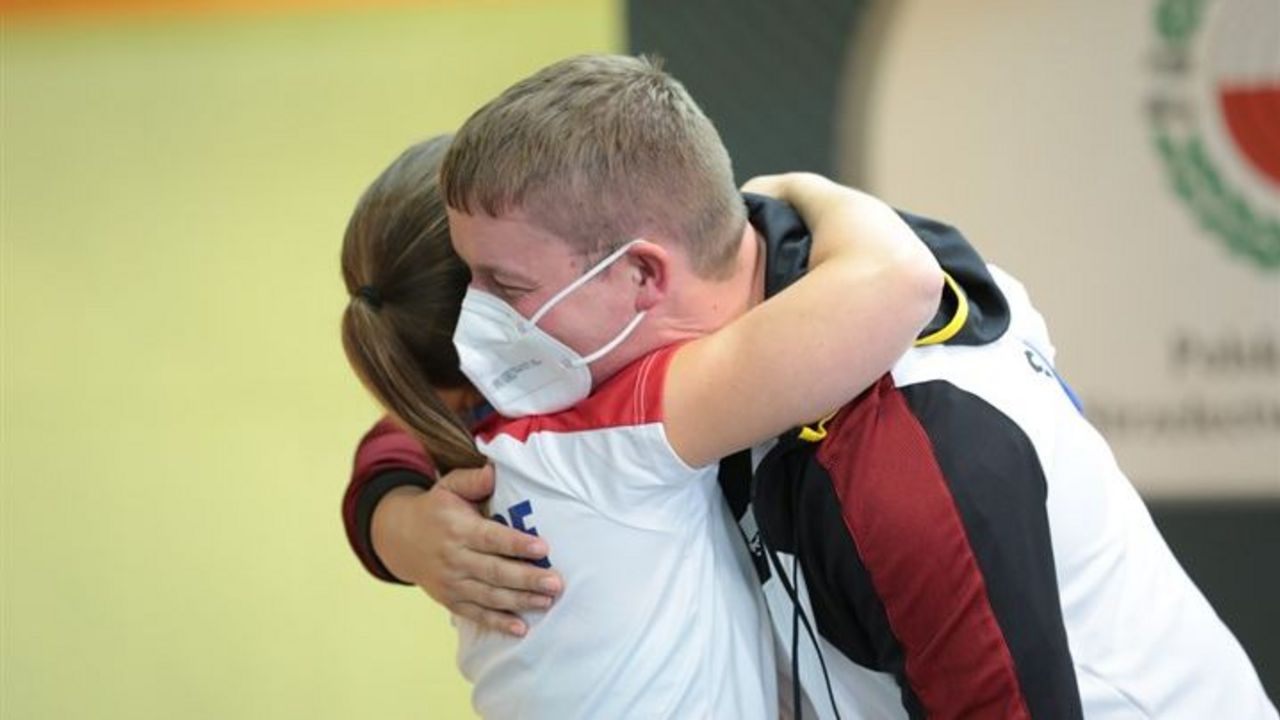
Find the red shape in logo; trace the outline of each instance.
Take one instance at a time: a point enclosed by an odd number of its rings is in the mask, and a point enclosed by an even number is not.
[[[1225,121],[1236,146],[1252,166],[1273,184],[1280,187],[1280,82],[1262,85],[1219,88],[1220,101]]]

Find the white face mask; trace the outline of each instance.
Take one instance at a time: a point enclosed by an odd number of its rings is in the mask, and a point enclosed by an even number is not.
[[[588,396],[591,389],[591,375],[587,366],[613,350],[631,334],[645,316],[639,312],[614,339],[585,357],[539,328],[537,324],[555,305],[608,267],[640,239],[626,243],[556,294],[527,319],[500,298],[474,288],[468,288],[453,339],[463,372],[499,414],[510,418],[549,413],[569,408]]]

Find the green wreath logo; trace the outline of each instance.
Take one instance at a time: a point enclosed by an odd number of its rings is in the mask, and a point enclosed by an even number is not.
[[[1153,58],[1154,68],[1163,81],[1159,92],[1152,97],[1148,107],[1154,141],[1175,192],[1187,204],[1202,227],[1222,239],[1233,254],[1269,271],[1280,270],[1280,217],[1269,214],[1255,204],[1226,178],[1205,143],[1197,113],[1209,110],[1196,107],[1185,90],[1194,63],[1191,44],[1203,24],[1205,9],[1215,0],[1159,0],[1153,18],[1160,43]]]

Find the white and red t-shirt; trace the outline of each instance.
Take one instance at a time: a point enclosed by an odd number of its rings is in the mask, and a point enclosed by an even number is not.
[[[528,636],[517,640],[457,618],[460,670],[473,685],[472,704],[482,716],[496,718],[772,718],[778,711],[773,639],[752,565],[717,484],[717,466],[690,468],[674,453],[661,422],[663,385],[674,346],[643,357],[600,386],[593,395],[566,412],[509,420],[501,417],[479,428],[478,445],[496,467],[496,487],[490,506],[495,520],[547,539],[553,551],[547,562],[565,577],[565,591],[548,612],[527,614]]]

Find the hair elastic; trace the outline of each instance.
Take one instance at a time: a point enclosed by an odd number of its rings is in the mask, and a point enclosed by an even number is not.
[[[375,287],[368,285],[364,285],[358,289],[357,294],[361,297],[372,307],[376,310],[381,308],[382,304],[382,300],[380,292]]]

